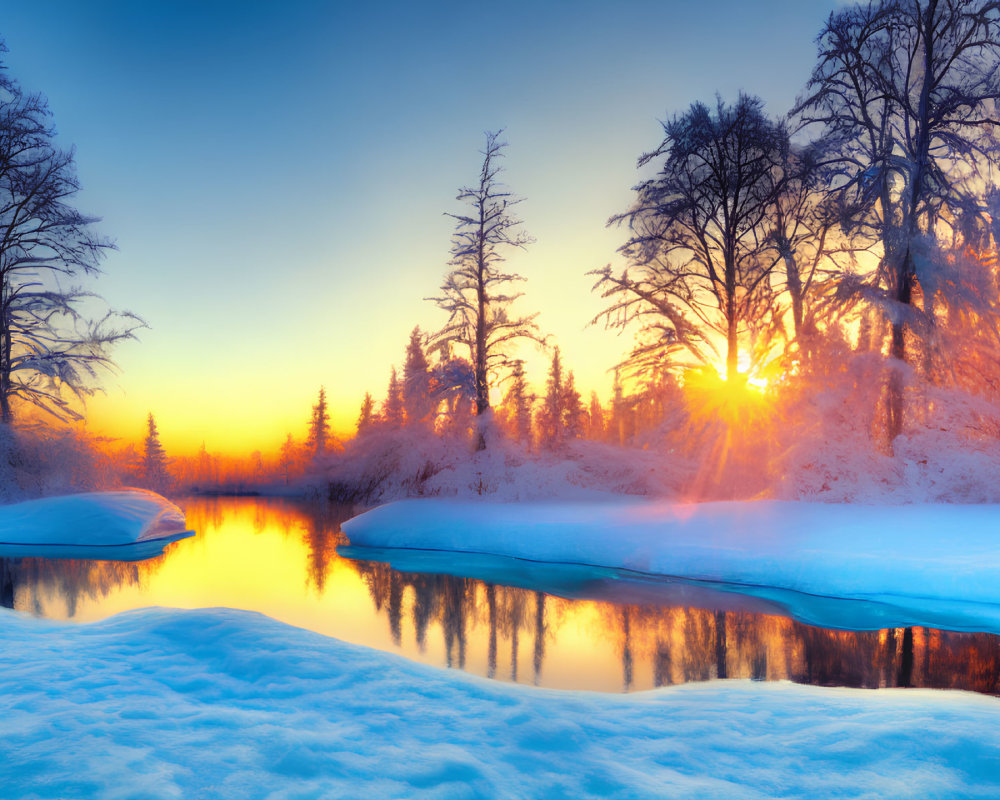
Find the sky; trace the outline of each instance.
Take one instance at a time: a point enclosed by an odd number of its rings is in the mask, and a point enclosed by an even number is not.
[[[525,201],[517,209],[535,243],[510,257],[507,266],[526,277],[519,305],[559,347],[585,396],[593,389],[607,399],[613,366],[630,350],[633,337],[588,324],[604,307],[587,272],[614,263],[625,235],[605,222],[630,203],[638,156],[660,144],[662,122],[697,101],[733,100],[741,90],[762,96],[771,115],[785,114],[803,88],[815,59],[815,37],[835,4],[832,0],[677,2],[354,3],[314,0],[276,2],[55,0],[35,4],[0,0],[0,34],[8,48],[4,63],[24,88],[47,95],[62,146],[76,148],[80,210],[101,217],[98,229],[117,243],[92,287],[113,307],[137,312],[149,326],[114,352],[119,369],[88,404],[88,426],[100,434],[138,440],[152,411],[168,454],[186,454],[200,448],[234,455],[276,448],[288,432],[301,439],[320,386],[327,389],[335,432],[350,434],[366,391],[383,398],[391,365],[401,366],[412,327],[432,331],[444,325],[445,313],[424,299],[435,294],[446,271],[457,191],[477,180],[485,131],[505,129],[505,184]],[[529,379],[542,389],[550,355],[529,346],[524,352]]]

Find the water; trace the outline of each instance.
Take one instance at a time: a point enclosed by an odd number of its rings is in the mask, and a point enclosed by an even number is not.
[[[533,564],[514,560],[413,553],[383,553],[346,547],[338,525],[351,511],[256,498],[215,498],[183,501],[189,523],[199,536],[170,545],[162,556],[141,563],[31,559],[0,560],[0,604],[43,617],[90,622],[129,609],[158,605],[186,608],[224,606],[254,610],[298,626],[438,666],[464,669],[488,677],[549,687],[618,691],[726,677],[864,687],[923,686],[1000,693],[1000,637],[982,633],[957,633],[917,627],[859,631],[820,628],[794,621],[770,600],[740,594],[737,587],[720,587],[673,581],[627,580],[615,571]],[[399,569],[380,562],[390,557]]]

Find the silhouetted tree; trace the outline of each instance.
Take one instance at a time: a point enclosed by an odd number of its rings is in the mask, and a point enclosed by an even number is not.
[[[112,244],[92,231],[96,218],[83,215],[70,204],[79,190],[72,152],[57,149],[47,103],[41,95],[29,95],[6,74],[0,62],[0,281],[0,422],[9,423],[13,420],[12,400],[18,398],[60,418],[81,418],[64,397],[64,389],[79,399],[91,394],[99,370],[114,367],[109,353],[112,344],[134,337],[134,330],[142,324],[136,315],[108,313],[96,320],[87,318],[83,305],[96,295],[77,287],[65,288],[59,282],[99,273],[99,264]],[[0,56],[7,51],[0,41]]]
[[[317,403],[313,407],[308,430],[307,447],[313,456],[321,455],[326,452],[330,436],[329,412],[324,387],[320,387]]]
[[[568,439],[579,438],[584,434],[586,412],[583,406],[581,396],[575,385],[574,373],[571,369],[567,374],[563,387],[561,426],[563,430],[563,436]]]
[[[490,408],[489,381],[491,373],[507,363],[507,348],[512,341],[521,338],[540,339],[534,319],[537,315],[511,316],[510,307],[521,294],[510,290],[511,283],[523,280],[521,275],[501,271],[507,249],[524,247],[533,240],[520,230],[521,222],[513,213],[512,207],[520,202],[498,180],[501,169],[499,162],[506,144],[499,141],[500,132],[488,132],[478,184],[460,190],[457,199],[469,208],[466,214],[448,214],[457,221],[451,251],[451,271],[446,275],[440,296],[431,299],[449,314],[448,322],[432,339],[434,347],[455,343],[468,348],[474,373],[477,426],[477,449],[486,448],[485,415]]]
[[[827,138],[835,144],[839,172],[832,188],[855,207],[854,224],[869,226],[881,240],[883,253],[875,288],[868,296],[880,304],[891,324],[890,355],[899,362],[908,360],[907,331],[918,341],[934,329],[933,305],[940,273],[948,260],[935,254],[935,239],[944,229],[969,228],[970,219],[984,212],[983,180],[998,159],[997,104],[1000,100],[1000,5],[992,0],[882,0],[832,13],[819,38],[819,60],[808,86],[809,93],[798,105],[806,123],[823,125]],[[903,427],[902,370],[891,370],[886,424],[891,442]]]
[[[164,489],[169,481],[167,469],[167,460],[164,449],[160,443],[158,430],[153,414],[149,413],[147,421],[147,428],[141,465],[143,480],[148,487],[159,491]]]
[[[559,348],[555,346],[547,381],[547,390],[538,417],[539,437],[541,442],[548,446],[558,446],[564,439],[564,432],[562,427],[565,398],[565,391],[560,352]]]
[[[713,334],[719,333],[726,338],[726,375],[732,380],[737,374],[740,333],[759,325],[768,307],[769,275],[774,263],[761,259],[761,222],[778,187],[776,170],[789,143],[785,127],[765,116],[760,99],[742,94],[733,106],[718,100],[714,111],[700,102],[663,125],[664,139],[655,150],[640,157],[639,166],[663,161],[657,176],[636,185],[637,198],[631,210],[612,218],[608,224],[627,224],[630,236],[620,249],[631,265],[616,275],[609,266],[591,273],[599,277],[594,287],[612,304],[594,319],[622,328],[636,319],[644,324],[642,338],[631,359],[661,365],[679,351],[686,351],[702,364],[713,364]]]
[[[404,409],[403,390],[401,382],[399,381],[396,369],[392,366],[386,399],[383,406],[383,419],[391,426],[398,427],[402,425],[404,421]]]
[[[515,360],[512,365],[511,384],[505,396],[504,401],[510,435],[516,441],[531,445],[531,406],[533,398],[528,391],[522,360]]]
[[[407,424],[425,424],[430,422],[434,409],[434,402],[432,396],[431,375],[423,344],[423,336],[418,325],[411,333],[406,352],[406,359],[404,364],[402,394]]]
[[[357,424],[357,431],[358,435],[362,435],[370,429],[374,423],[374,401],[370,393],[366,391],[361,407]]]

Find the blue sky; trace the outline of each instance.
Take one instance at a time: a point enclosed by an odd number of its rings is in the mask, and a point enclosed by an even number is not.
[[[637,155],[659,144],[659,121],[717,93],[731,100],[740,89],[761,95],[773,115],[786,112],[808,77],[815,55],[814,39],[834,4],[816,1],[761,3],[565,3],[99,2],[0,3],[0,33],[9,48],[5,63],[24,87],[47,94],[62,143],[76,146],[81,209],[102,217],[101,231],[118,241],[95,288],[115,307],[133,309],[151,324],[140,340],[117,350],[122,373],[106,382],[108,395],[90,403],[94,428],[139,437],[147,410],[155,413],[168,450],[274,448],[287,431],[300,436],[319,385],[326,385],[339,429],[351,427],[365,390],[382,395],[391,363],[400,363],[410,328],[441,326],[444,314],[422,298],[434,294],[445,271],[456,191],[477,176],[484,130],[506,127],[508,185],[526,200],[518,209],[536,243],[510,261],[527,279],[521,309],[536,312],[583,389],[608,394],[609,368],[628,350],[632,339],[585,325],[602,308],[585,273],[613,261],[622,233],[604,228],[607,218],[628,205]],[[543,384],[546,356],[529,350],[529,378]]]

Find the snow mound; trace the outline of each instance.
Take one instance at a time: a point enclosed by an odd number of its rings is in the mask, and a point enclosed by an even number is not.
[[[146,558],[157,553],[170,542],[193,535],[193,531],[187,529],[183,511],[165,498],[152,492],[136,489],[88,493],[38,499],[0,507],[0,556],[9,557],[37,556],[53,557]]]
[[[563,564],[578,564],[741,586],[748,594],[767,595],[772,588],[807,595],[878,602],[894,610],[909,623],[954,629],[1000,631],[1000,506],[940,505],[875,506],[773,501],[685,504],[649,502],[503,504],[429,499],[403,501],[381,506],[344,523],[343,530],[353,546],[476,553]]]
[[[839,689],[744,681],[691,684],[628,695],[553,691],[499,683],[334,640],[248,612],[220,609],[189,611],[147,608],[88,625],[54,624],[0,609],[0,643],[4,673],[0,694],[4,733],[0,740],[0,783],[5,797],[56,798],[262,798],[405,797],[428,798],[526,797],[619,798],[995,798],[1000,796],[1000,701],[963,692]]]

